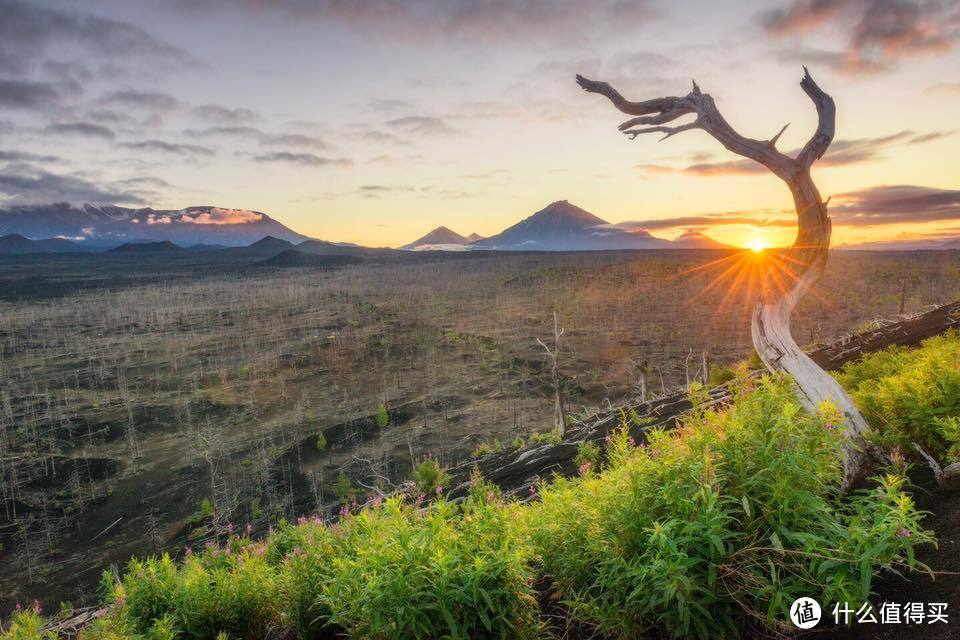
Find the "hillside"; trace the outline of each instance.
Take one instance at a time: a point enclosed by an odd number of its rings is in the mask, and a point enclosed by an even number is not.
[[[516,638],[580,637],[598,626],[627,627],[626,637],[642,637],[652,630],[678,637],[724,638],[733,628],[749,635],[774,632],[785,619],[794,594],[801,593],[827,603],[869,599],[873,581],[891,565],[916,581],[905,587],[894,576],[879,584],[888,598],[915,597],[921,589],[932,602],[950,600],[958,581],[948,574],[940,587],[922,577],[916,552],[935,570],[945,566],[911,499],[902,460],[884,467],[885,477],[855,497],[836,499],[841,440],[827,417],[803,413],[787,379],[741,376],[727,385],[726,407],[702,397],[682,414],[673,413],[672,434],[653,429],[642,420],[651,413],[638,409],[584,441],[582,432],[554,447],[577,453],[576,467],[567,479],[539,480],[518,499],[505,496],[501,488],[481,475],[458,487],[465,500],[449,502],[448,477],[429,457],[417,467],[407,495],[344,506],[334,523],[309,518],[278,527],[260,541],[244,533],[224,532],[222,542],[187,556],[182,562],[152,558],[131,563],[105,596],[106,614],[96,625],[121,637],[155,628],[158,612],[177,628],[204,628],[251,640],[278,629],[300,636],[346,633],[359,637],[476,637],[485,631]],[[853,390],[874,373],[914,381],[914,386],[939,414],[960,417],[960,406],[939,404],[931,390],[951,375],[949,371],[914,379],[918,371],[960,352],[960,336],[953,333],[932,339],[894,360],[881,353],[847,365],[841,378]],[[683,560],[683,579],[699,586],[696,592],[662,600],[674,577],[662,565]],[[898,637],[949,637],[947,627],[924,628]],[[400,622],[421,630],[411,635],[391,631],[401,610]],[[24,625],[40,623],[29,609],[14,618]],[[893,421],[884,427],[896,438],[906,426]],[[721,581],[712,576],[733,569],[738,571]],[[386,596],[378,585],[395,584]],[[956,525],[939,519],[952,535]],[[538,443],[529,453],[552,447]]]

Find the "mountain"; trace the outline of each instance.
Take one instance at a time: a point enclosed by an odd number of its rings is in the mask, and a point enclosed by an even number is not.
[[[153,254],[182,253],[187,251],[185,249],[167,240],[168,241],[146,242],[136,242],[126,243],[108,250],[107,253],[122,254]]]
[[[722,243],[721,243],[701,232],[695,231],[688,231],[672,241],[671,248],[686,249],[732,250],[736,248]]]
[[[263,213],[244,209],[233,209],[210,206],[196,206],[178,210],[136,209],[96,203],[57,203],[48,205],[22,205],[0,210],[0,235],[17,233],[29,238],[67,238],[87,245],[114,246],[133,241],[169,241],[182,245],[209,244],[229,246],[245,246],[265,236],[270,236],[297,243],[307,238]]]
[[[641,249],[670,248],[670,241],[654,237],[645,231],[626,231],[612,226],[604,220],[562,199],[556,202],[498,234],[475,242],[470,246],[480,249],[549,251],[599,250],[610,249]]]
[[[231,247],[224,250],[228,254],[238,256],[268,258],[275,256],[285,251],[294,249],[296,245],[289,241],[268,235],[244,247]]]
[[[937,250],[960,250],[960,237],[936,238],[916,238],[904,234],[904,237],[900,237],[890,240],[866,242],[854,244],[844,244],[833,248],[840,250],[863,251],[898,251]]]
[[[302,242],[296,246],[296,250],[302,253],[306,253],[316,255],[351,255],[368,257],[377,256],[384,256],[400,253],[399,250],[388,248],[379,248],[365,247],[349,243],[337,243],[319,240],[310,239]]]
[[[472,242],[469,238],[461,235],[444,226],[439,226],[420,238],[408,244],[401,247],[401,249],[408,250],[416,250],[419,248],[432,248],[445,245],[458,245],[462,246]]]
[[[22,255],[40,253],[56,253],[73,252],[82,250],[76,244],[62,238],[54,238],[39,240],[32,240],[19,234],[9,234],[0,237],[0,255]]]
[[[473,243],[478,241],[484,239],[484,236],[482,236],[474,232],[465,237],[471,243]]]

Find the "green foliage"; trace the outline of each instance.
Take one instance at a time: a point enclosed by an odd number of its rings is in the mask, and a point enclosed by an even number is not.
[[[722,638],[735,636],[744,618],[785,621],[789,604],[802,593],[823,601],[861,602],[868,597],[873,574],[877,567],[903,563],[914,566],[913,546],[932,539],[919,526],[920,515],[903,489],[904,479],[894,473],[882,479],[879,488],[844,503],[839,500],[840,435],[826,427],[835,415],[805,416],[785,378],[764,379],[756,389],[740,388],[733,406],[725,411],[699,411],[675,431],[652,430],[645,446],[632,447],[626,426],[611,436],[608,446],[609,467],[601,473],[557,481],[541,489],[541,500],[522,511],[519,526],[530,536],[555,590],[576,617],[615,637],[634,638],[656,628],[676,637]]]
[[[589,463],[591,465],[595,466],[599,460],[600,454],[600,446],[594,443],[585,441],[580,443],[578,446],[577,454],[575,458],[575,463],[579,466]]]
[[[6,625],[0,624],[0,640],[56,640],[56,634],[43,630],[44,621],[39,612],[33,609],[23,609],[14,612]]]
[[[446,473],[436,461],[432,458],[427,458],[415,467],[412,476],[414,481],[421,492],[427,494],[432,494],[436,493],[438,489],[444,485],[448,477]]]
[[[188,528],[193,529],[199,527],[212,517],[214,510],[212,503],[206,496],[201,501],[197,511],[189,517],[186,523]]]
[[[494,438],[493,440],[481,442],[471,453],[471,457],[478,458],[503,451],[504,447],[503,443],[498,438]],[[531,442],[533,441],[531,437]]]
[[[734,368],[715,365],[710,367],[709,383],[709,387],[714,387],[719,386],[737,378],[737,373]]]
[[[533,433],[528,439],[528,444],[532,445],[537,444],[559,444],[563,439],[559,432],[555,429],[548,432],[538,433]]]
[[[386,428],[390,423],[390,417],[386,407],[381,404],[378,408],[375,414],[374,418],[376,423],[378,427],[382,428]]]
[[[323,432],[319,432],[316,439],[315,446],[317,451],[321,452],[325,450],[327,446],[327,440]]]
[[[960,417],[960,333],[952,331],[947,334],[929,339],[918,350],[895,347],[868,355],[844,368],[837,378],[849,390],[871,427],[870,437],[883,447],[899,447],[905,451],[912,451],[912,443],[916,443],[936,457],[955,461],[960,453],[960,436],[953,420]]]
[[[346,504],[356,495],[357,491],[353,486],[351,480],[342,470],[338,475],[337,479],[334,485],[334,493],[340,502]]]

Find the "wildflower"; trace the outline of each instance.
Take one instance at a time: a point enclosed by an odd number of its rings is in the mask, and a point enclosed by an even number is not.
[[[443,492],[443,487],[438,485],[436,489],[436,492],[437,496],[441,496]]]
[[[425,499],[425,494],[420,493],[422,494],[419,494],[415,502],[415,506],[419,507],[420,506],[422,505]]]
[[[606,436],[604,441],[606,445],[609,445],[612,439],[612,435],[608,433]]]
[[[192,556],[193,552],[191,547],[187,546],[186,548],[185,546],[184,553],[185,557],[189,557]]]
[[[40,604],[39,600],[35,599],[33,604],[33,608],[34,612],[38,615],[42,613],[42,608]]]
[[[584,461],[579,467],[579,475],[583,475],[589,472],[592,466],[589,461]]]
[[[251,523],[247,523],[245,529],[245,533],[247,537],[251,536],[253,531],[253,527]]]
[[[304,525],[306,522],[307,521],[305,517],[304,516],[300,516],[299,518],[298,516],[297,523],[299,525]]]
[[[227,531],[228,535],[232,535],[233,534],[234,526],[232,522],[228,522],[227,525]]]
[[[383,497],[379,495],[373,500],[373,506],[374,508],[378,508],[382,505],[383,501]]]
[[[826,422],[825,427],[826,431],[831,432],[835,429],[835,425],[831,422]]]
[[[901,527],[896,534],[898,538],[910,538],[912,534],[911,534],[910,530],[905,527]]]
[[[347,504],[345,504],[341,507],[340,511],[340,515],[341,517],[345,517],[350,514],[349,513],[349,508]]]

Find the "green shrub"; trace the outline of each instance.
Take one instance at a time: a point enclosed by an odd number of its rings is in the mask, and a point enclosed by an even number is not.
[[[540,489],[541,501],[522,511],[519,526],[529,535],[558,596],[568,603],[573,616],[619,638],[633,638],[655,629],[677,637],[721,638],[734,636],[745,620],[760,619],[772,627],[786,619],[788,605],[803,593],[825,601],[861,602],[867,598],[875,569],[901,563],[913,565],[913,545],[932,540],[919,526],[919,516],[898,475],[885,476],[877,489],[844,502],[839,499],[840,453],[838,430],[827,428],[834,415],[809,416],[802,412],[786,379],[780,377],[761,381],[755,389],[741,388],[730,410],[694,412],[690,419],[674,431],[653,430],[645,446],[632,448],[626,428],[611,437],[608,447],[609,468],[601,473],[557,481]]]
[[[913,451],[912,443],[917,443],[935,457],[956,461],[960,448],[960,435],[951,420],[960,417],[960,333],[952,331],[946,334],[926,340],[918,350],[895,347],[869,355],[847,366],[835,377],[848,389],[870,425],[870,438],[883,447],[899,447],[905,451]]]
[[[586,464],[593,466],[596,466],[600,456],[600,447],[595,443],[587,441],[579,443],[577,453],[575,459],[575,463],[579,466]]]
[[[44,620],[36,609],[22,609],[14,612],[6,625],[0,624],[0,640],[56,640],[56,634],[43,630]]]
[[[447,474],[433,458],[428,458],[415,467],[412,475],[414,481],[421,492],[427,494],[435,494],[445,483],[447,479]]]
[[[338,475],[337,479],[334,485],[334,493],[340,502],[344,504],[348,503],[354,498],[357,493],[357,489],[353,487],[351,480],[342,470]]]
[[[390,419],[389,414],[385,405],[380,405],[377,410],[374,417],[376,423],[378,427],[382,428],[386,428],[390,423]]]
[[[267,564],[262,545],[249,544],[236,538],[224,548],[214,547],[199,554],[189,555],[179,566],[167,555],[142,561],[131,559],[123,578],[112,589],[111,600],[136,633],[157,636],[174,634],[178,638],[210,639],[222,632],[237,638],[263,637],[276,619],[279,608],[278,573]]]
[[[323,432],[319,432],[316,439],[315,443],[315,447],[317,451],[322,452],[326,449],[327,445],[327,440]]]
[[[714,387],[719,386],[737,378],[737,373],[734,368],[714,365],[710,367],[709,382],[709,387]]]

